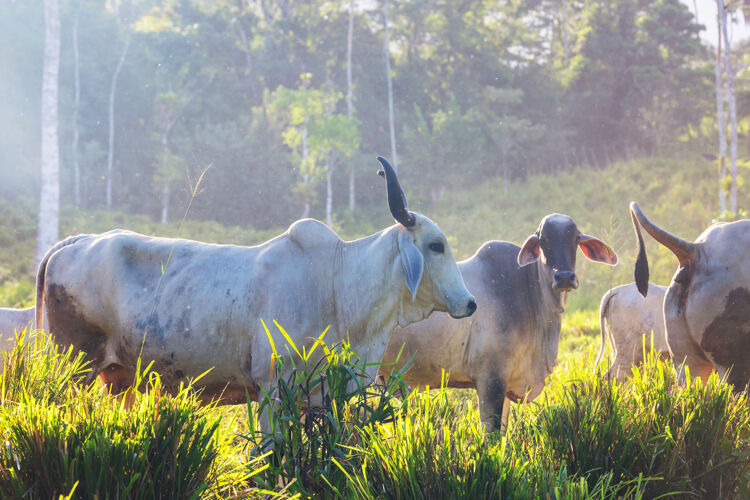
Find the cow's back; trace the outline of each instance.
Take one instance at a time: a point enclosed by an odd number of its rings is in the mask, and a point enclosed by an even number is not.
[[[19,332],[25,328],[33,326],[35,308],[32,305],[32,307],[20,309],[12,308],[0,308],[0,334],[4,337],[13,336],[15,330]]]
[[[653,330],[654,336],[654,348],[659,351],[668,351],[664,331],[663,303],[666,287],[650,283],[647,296],[643,297],[638,291],[635,283],[631,283],[612,288],[613,296],[609,305],[609,326],[617,340],[617,332],[623,332],[622,335],[635,335],[639,341],[642,335],[649,335]]]
[[[31,307],[22,309],[8,308],[0,308],[0,352],[8,352],[12,350],[15,344],[15,335],[25,329],[27,336],[33,327],[35,307]]]

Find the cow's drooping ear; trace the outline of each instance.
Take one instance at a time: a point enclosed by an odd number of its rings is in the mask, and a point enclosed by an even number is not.
[[[595,237],[582,234],[579,234],[578,244],[585,256],[590,260],[607,264],[612,266],[616,265],[618,261],[617,256],[613,250],[606,244]]]
[[[520,267],[523,267],[537,261],[539,258],[541,253],[540,244],[540,240],[537,234],[531,234],[524,243],[517,257],[517,262]]]
[[[404,270],[406,284],[409,290],[412,294],[412,300],[415,300],[418,288],[423,273],[424,263],[424,258],[421,252],[413,242],[411,234],[405,230],[399,233],[398,242],[398,246],[403,270]]]

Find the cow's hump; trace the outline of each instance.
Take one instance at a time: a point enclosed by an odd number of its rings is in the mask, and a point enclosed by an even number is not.
[[[516,270],[518,267],[516,259],[521,248],[512,243],[504,241],[497,241],[493,240],[485,243],[481,246],[472,259],[476,259],[482,262],[486,266],[490,266],[494,271]]]
[[[288,232],[290,239],[303,250],[308,250],[328,246],[333,246],[341,241],[337,234],[329,227],[321,222],[314,219],[302,219],[290,225]]]

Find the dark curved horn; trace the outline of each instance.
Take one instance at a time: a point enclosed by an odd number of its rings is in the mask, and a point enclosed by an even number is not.
[[[378,156],[377,159],[384,168],[377,173],[382,177],[386,178],[388,203],[390,211],[395,220],[406,227],[414,226],[416,220],[414,216],[408,209],[405,195],[395,172],[389,162],[382,157]]]

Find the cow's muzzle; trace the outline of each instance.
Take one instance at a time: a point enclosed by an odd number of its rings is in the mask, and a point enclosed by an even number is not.
[[[477,308],[477,304],[474,298],[471,296],[468,300],[463,302],[463,307],[453,308],[448,312],[452,317],[457,319],[470,316],[475,312]]]
[[[579,284],[577,277],[573,271],[558,271],[553,274],[552,289],[559,291],[569,291],[578,288]]]

